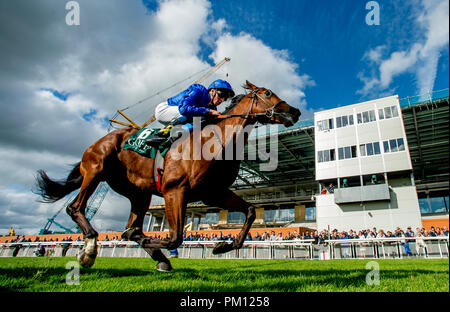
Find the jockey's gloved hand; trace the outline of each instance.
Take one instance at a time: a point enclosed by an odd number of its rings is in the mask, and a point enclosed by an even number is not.
[[[220,116],[221,114],[219,111],[215,110],[210,109],[208,114],[211,116],[217,117],[215,116]]]

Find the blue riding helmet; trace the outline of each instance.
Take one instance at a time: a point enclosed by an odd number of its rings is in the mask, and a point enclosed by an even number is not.
[[[219,79],[214,81],[209,85],[208,90],[208,91],[211,89],[216,89],[220,90],[225,91],[228,98],[233,97],[234,97],[235,93],[232,88],[230,84],[227,81]]]

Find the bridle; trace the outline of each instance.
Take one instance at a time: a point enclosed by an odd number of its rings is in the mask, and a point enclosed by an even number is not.
[[[267,102],[262,96],[258,94],[261,88],[256,89],[250,92],[251,94],[250,98],[252,99],[251,103],[250,108],[246,114],[240,114],[222,115],[221,119],[222,118],[227,118],[238,117],[246,119],[258,117],[263,116],[270,120],[274,116],[278,115],[282,115],[282,113],[275,112],[274,109],[281,104],[286,102],[282,100],[273,105]],[[251,113],[255,104],[260,106],[266,111],[263,113]],[[270,98],[273,94],[271,90],[267,90],[265,93],[266,98]]]

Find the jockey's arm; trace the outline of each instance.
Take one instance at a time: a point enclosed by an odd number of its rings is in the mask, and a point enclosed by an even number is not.
[[[183,99],[179,105],[179,110],[180,114],[187,117],[204,116],[210,111],[210,109],[202,106],[199,106],[199,102],[201,101],[202,94],[196,90],[194,89],[193,91],[189,92],[185,98]]]

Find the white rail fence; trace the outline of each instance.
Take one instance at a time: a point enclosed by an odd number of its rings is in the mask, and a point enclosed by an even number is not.
[[[421,258],[449,258],[449,236],[444,237],[394,238],[326,240],[323,244],[318,245],[312,240],[268,241],[246,241],[241,249],[236,250],[220,255],[213,255],[212,252],[217,241],[185,241],[178,249],[180,258],[203,259],[306,259],[310,260],[319,259],[323,260],[332,259],[365,259],[369,258],[386,259]],[[45,250],[44,256],[57,257],[72,257],[77,255],[85,242],[43,242],[23,243],[8,243],[0,244],[0,257],[37,257],[42,245]],[[102,241],[98,243],[98,257],[150,257],[147,253],[134,242],[111,241],[107,242]],[[163,250],[164,254],[169,255],[168,250]]]

